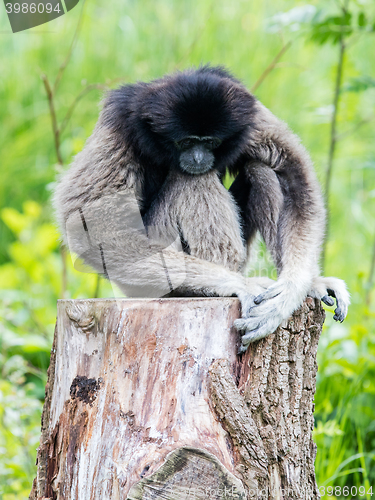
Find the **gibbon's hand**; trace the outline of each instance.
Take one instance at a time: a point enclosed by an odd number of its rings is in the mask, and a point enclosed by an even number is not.
[[[239,331],[243,332],[242,343],[239,352],[246,351],[250,343],[261,339],[274,332],[283,320],[287,319],[301,303],[304,297],[302,293],[298,291],[295,285],[282,279],[275,282],[259,295],[253,298],[253,306],[246,311],[243,311],[243,317],[235,321],[234,325]]]
[[[283,320],[288,319],[293,312],[298,308],[304,298],[303,294],[299,293],[294,284],[280,279],[259,295],[253,298],[253,306],[243,313],[243,318],[239,319],[234,322],[234,326],[240,331],[244,332],[240,352],[244,352],[250,343],[265,337],[276,330]],[[341,322],[345,319],[350,301],[350,296],[343,281],[337,278],[332,278],[318,277],[314,278],[312,288],[308,295],[315,298],[322,300],[325,304],[330,306],[334,305],[334,296],[337,305],[335,312],[334,319]]]
[[[343,322],[347,314],[350,301],[350,295],[346,287],[345,282],[337,278],[331,277],[318,277],[313,280],[312,290],[308,294],[309,296],[320,299],[328,306],[333,306],[335,302],[334,299],[336,299],[336,305],[334,313],[333,320]]]
[[[256,305],[254,299],[260,294],[266,291],[271,285],[275,284],[275,280],[265,277],[253,277],[251,278],[244,278],[245,285],[245,289],[241,292],[237,294],[240,300],[241,304],[242,318],[248,317],[250,312]]]

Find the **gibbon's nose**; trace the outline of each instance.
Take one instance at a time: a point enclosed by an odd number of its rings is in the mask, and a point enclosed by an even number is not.
[[[204,155],[203,151],[195,149],[193,153],[193,157],[196,163],[200,164],[202,161],[204,157]]]

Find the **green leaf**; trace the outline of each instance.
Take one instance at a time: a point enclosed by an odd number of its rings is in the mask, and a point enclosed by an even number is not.
[[[361,27],[365,27],[367,23],[366,17],[364,12],[360,12],[358,16],[358,25]]]
[[[339,16],[330,16],[321,21],[315,22],[312,29],[311,36],[311,40],[321,45],[329,42],[336,44],[340,41],[341,37],[349,37],[353,31],[351,25],[352,17],[351,13],[347,12]],[[317,16],[316,19],[320,19]]]
[[[28,218],[13,208],[9,207],[2,209],[1,213],[1,217],[5,224],[17,235],[28,225]]]
[[[352,92],[362,92],[370,88],[375,88],[375,79],[369,76],[365,75],[359,77],[350,79],[350,82],[343,87],[343,91]]]
[[[23,203],[23,209],[24,213],[32,219],[36,219],[41,215],[42,209],[40,205],[34,201],[32,200],[28,200]]]

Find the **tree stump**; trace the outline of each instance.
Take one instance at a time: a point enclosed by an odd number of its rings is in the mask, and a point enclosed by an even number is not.
[[[234,320],[240,316],[240,302],[233,298],[170,298],[166,299],[129,299],[61,300],[58,304],[57,320],[42,419],[42,434],[37,456],[38,471],[30,496],[31,500],[126,500],[182,500],[187,498],[315,500],[319,498],[314,471],[316,448],[312,438],[317,345],[325,315],[319,302],[308,298],[300,309],[272,335],[252,345],[244,355],[237,355],[239,336],[232,326]]]

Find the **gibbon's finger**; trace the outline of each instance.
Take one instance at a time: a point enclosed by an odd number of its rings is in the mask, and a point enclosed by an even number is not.
[[[241,304],[241,314],[242,318],[244,318],[248,317],[249,313],[254,307],[254,295],[250,294],[251,293],[247,293],[245,294],[240,294],[239,297]]]
[[[247,319],[245,318],[242,318],[235,320],[234,323],[233,322],[235,328],[239,331],[245,331],[247,327]]]
[[[260,318],[262,317],[266,319],[273,317],[279,313],[280,308],[278,303],[270,299],[269,301],[261,303],[260,305],[251,308],[245,318],[256,318],[256,317]],[[275,296],[274,299],[277,300]]]
[[[338,321],[343,322],[346,316],[348,311],[348,307],[350,303],[350,296],[343,281],[336,278],[327,278],[329,285],[327,283],[327,290],[330,295],[336,298],[337,307],[335,310],[334,320]]]
[[[333,306],[335,302],[333,298],[328,296],[329,295],[324,295],[326,296],[321,297],[321,301],[322,301],[328,306]]]
[[[335,310],[335,313],[333,317],[334,320],[337,321],[343,322],[347,314],[348,306],[346,301],[341,297],[340,293],[332,289],[327,289],[329,295],[336,298],[336,302],[337,306]]]
[[[341,323],[344,321],[345,317],[344,317],[342,312],[340,308],[336,308],[335,311],[335,313],[333,317],[334,320]]]
[[[253,330],[257,328],[263,324],[267,321],[267,318],[263,319],[259,318],[255,318],[251,319],[247,318],[239,318],[241,319],[237,319],[233,322],[233,326],[240,332],[245,332],[249,330]]]
[[[243,335],[241,341],[244,346],[261,339],[273,332],[272,327],[271,330],[268,323],[266,323],[266,324],[257,329]]]
[[[344,320],[346,316],[347,312],[347,307],[345,303],[341,299],[337,299],[337,306],[338,306],[335,310],[335,314],[333,318],[336,321],[340,321],[341,324]]]
[[[253,331],[261,327],[265,324],[267,323],[267,317],[259,317],[255,316],[247,319],[246,331],[248,332]]]
[[[246,330],[246,332],[257,329],[261,326],[266,323],[267,319],[262,319],[259,317],[251,317],[253,318],[248,318],[234,321],[234,326],[239,330],[244,331],[242,330]]]
[[[272,286],[269,288],[264,292],[256,297],[255,297],[254,302],[257,306],[258,305],[265,300],[271,299],[279,295],[282,291],[283,290],[278,287],[274,286]]]

